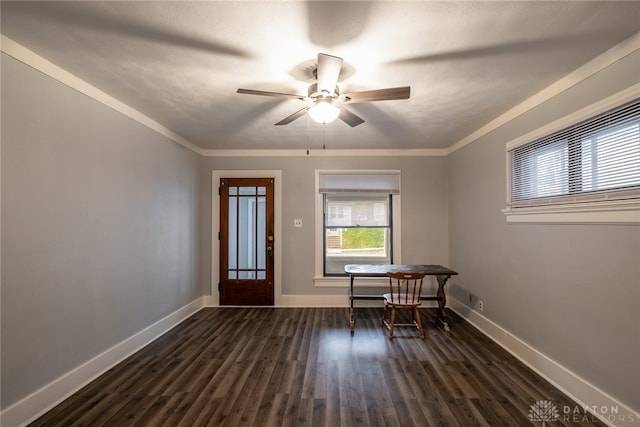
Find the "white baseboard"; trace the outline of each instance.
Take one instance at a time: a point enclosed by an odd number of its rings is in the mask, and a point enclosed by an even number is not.
[[[349,300],[348,295],[344,294],[339,295],[280,295],[277,302],[276,306],[281,307],[349,307]]]
[[[203,298],[201,297],[179,309],[81,365],[9,407],[0,413],[0,426],[7,427],[17,427],[26,425],[39,417],[78,390],[108,370],[162,335],[199,310],[204,306]]]
[[[273,307],[348,307],[349,303],[347,294],[341,295],[275,295],[275,303]],[[219,300],[217,295],[213,296],[203,296],[203,305],[206,307],[219,307]]]
[[[204,307],[218,305],[217,297],[203,296],[167,316],[40,389],[0,413],[0,425],[7,427],[17,427],[27,425],[65,399],[73,393]],[[634,411],[529,345],[503,328],[450,296],[448,306],[465,319],[580,405],[580,411],[586,410],[610,426],[640,426],[640,414]],[[344,295],[280,295],[277,307],[348,307],[348,298]],[[380,305],[379,301],[357,301],[358,306]],[[607,408],[608,414],[600,413],[606,410],[601,408]],[[614,415],[613,408],[617,411]]]
[[[570,417],[577,416],[579,421],[582,416],[597,418],[609,426],[620,427],[640,426],[640,414],[623,404],[531,346],[481,314],[473,310],[456,299],[449,297],[447,301],[450,308],[526,365],[548,381],[578,404],[578,408],[562,408],[568,411],[577,411],[566,415]],[[560,409],[560,421],[565,415],[564,411]]]
[[[349,307],[349,298],[347,294],[333,295],[275,295],[275,307]],[[382,301],[368,300],[361,300],[354,303],[355,307],[382,307]],[[218,296],[203,296],[204,307],[215,307],[219,306],[218,300]],[[426,308],[433,307],[437,307],[437,303],[430,301],[425,301],[422,306]]]

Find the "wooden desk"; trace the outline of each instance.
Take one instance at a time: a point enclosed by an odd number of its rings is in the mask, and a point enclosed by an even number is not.
[[[350,276],[350,291],[349,295],[350,303],[350,327],[351,335],[354,334],[355,321],[353,300],[374,300],[383,299],[382,295],[354,295],[354,279],[357,277],[387,277],[387,272],[421,272],[428,276],[435,276],[438,283],[438,287],[436,296],[422,296],[420,300],[433,300],[438,301],[437,317],[447,332],[449,329],[444,309],[446,305],[446,296],[444,291],[444,287],[450,277],[459,273],[439,265],[402,265],[398,264],[382,265],[356,264],[349,264],[345,266],[345,272]]]

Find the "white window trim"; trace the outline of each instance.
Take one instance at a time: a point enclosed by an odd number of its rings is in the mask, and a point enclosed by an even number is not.
[[[508,223],[552,223],[575,224],[640,224],[640,199],[610,200],[575,203],[556,204],[547,206],[523,207],[510,207],[511,197],[511,173],[509,152],[516,148],[555,132],[559,131],[636,99],[640,90],[640,82],[609,97],[518,138],[506,144],[506,195],[507,207],[502,211],[505,215]]]
[[[323,194],[319,193],[319,174],[323,170],[315,170],[315,186],[314,190],[315,194],[314,224],[315,236],[315,272],[313,280],[316,287],[350,287],[350,281],[348,277],[327,277],[323,276],[323,220],[322,213],[324,200]],[[394,194],[392,204],[393,226],[393,259],[395,264],[401,264],[401,194]],[[388,282],[384,279],[366,278],[360,278],[358,281],[358,286],[388,286]],[[358,170],[358,172],[367,173],[373,173],[388,172],[384,170]],[[332,170],[332,172],[354,172],[354,170]]]
[[[587,224],[640,224],[640,200],[620,200],[601,202],[591,202],[532,207],[520,207],[503,210],[509,223],[544,223]]]

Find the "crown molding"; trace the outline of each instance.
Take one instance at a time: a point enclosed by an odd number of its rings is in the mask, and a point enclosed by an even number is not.
[[[201,148],[142,113],[56,65],[7,37],[1,34],[0,45],[0,51],[34,69],[83,94],[128,117],[179,144],[201,155],[203,150]]]
[[[566,76],[519,104],[485,125],[466,137],[450,146],[447,150],[448,155],[468,145],[507,123],[567,90],[631,54],[640,49],[640,32],[638,32],[585,64]]]
[[[200,155],[206,157],[300,157],[313,156],[317,157],[382,156],[447,156],[447,148],[437,149],[372,149],[318,150],[295,149],[277,150],[220,150],[204,149],[191,142],[135,109],[56,65],[14,41],[4,35],[0,35],[0,51],[34,69],[122,114]]]
[[[442,149],[335,149],[311,150],[307,151],[306,149],[290,150],[285,149],[281,150],[276,149],[272,150],[203,150],[202,155],[206,157],[308,157],[369,157],[384,156],[388,157],[411,156],[447,156],[447,148]]]
[[[0,35],[0,51],[81,93],[113,109],[198,154],[205,157],[326,157],[401,156],[447,156],[472,143],[496,129],[567,90],[591,76],[640,49],[640,31],[561,79],[506,112],[461,140],[446,148],[428,149],[374,149],[292,150],[225,150],[203,149],[140,112],[47,60],[4,35]]]
[[[505,151],[509,151],[538,139],[542,138],[591,118],[627,103],[636,100],[640,95],[640,82],[601,100],[569,114],[557,120],[521,136],[507,143],[505,147]]]

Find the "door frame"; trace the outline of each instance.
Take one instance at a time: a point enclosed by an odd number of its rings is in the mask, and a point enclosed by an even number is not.
[[[274,307],[280,306],[282,293],[281,269],[282,229],[281,225],[282,217],[282,170],[212,170],[211,237],[211,280],[210,287],[212,298],[216,306],[220,305],[220,295],[218,289],[218,284],[220,280],[220,242],[217,237],[220,230],[220,200],[218,192],[221,178],[272,178],[274,182],[274,259],[273,263],[274,273]]]

